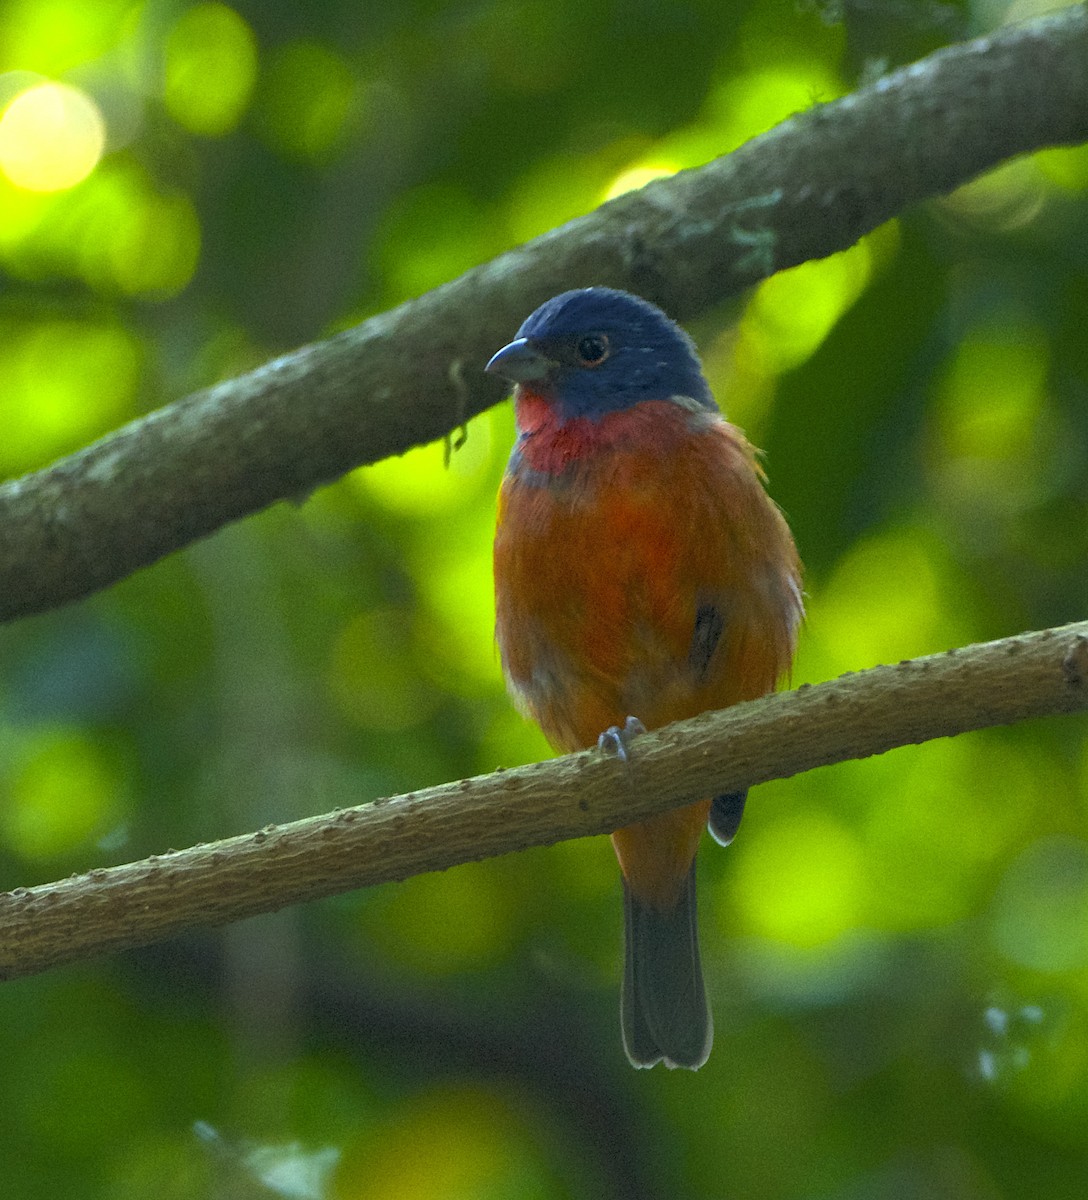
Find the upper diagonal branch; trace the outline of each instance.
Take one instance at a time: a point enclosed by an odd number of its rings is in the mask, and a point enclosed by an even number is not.
[[[0,486],[0,621],[39,612],[91,593],[242,516],[333,479],[347,470],[440,437],[499,398],[499,388],[479,367],[526,313],[549,295],[574,285],[609,284],[640,292],[684,319],[776,270],[835,252],[914,202],[946,191],[1010,156],[1033,149],[1088,140],[1088,8],[1082,5],[935,53],[857,93],[799,114],[725,158],[624,196],[411,302],[319,344],[310,345],[241,377],[184,398],[34,475]]]
[[[195,926],[222,924],[298,902],[532,846],[608,831],[701,796],[725,792],[850,758],[862,758],[900,746],[1028,718],[1088,708],[1088,621],[871,670],[678,723],[636,740],[630,768],[593,751],[443,786],[77,877],[0,895],[0,979],[12,978],[99,953],[147,944]]]

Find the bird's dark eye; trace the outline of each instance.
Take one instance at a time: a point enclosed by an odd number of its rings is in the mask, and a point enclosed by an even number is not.
[[[605,361],[609,354],[609,342],[607,336],[603,334],[589,334],[581,338],[577,343],[576,350],[581,365],[589,367],[596,367]]]

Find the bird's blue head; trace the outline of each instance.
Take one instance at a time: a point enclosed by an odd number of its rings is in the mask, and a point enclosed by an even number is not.
[[[717,410],[691,338],[656,306],[628,292],[599,287],[564,292],[543,304],[524,321],[513,341],[497,352],[487,364],[486,370],[521,385],[557,407],[563,421],[586,416],[592,419],[649,400],[686,399],[710,410]]]

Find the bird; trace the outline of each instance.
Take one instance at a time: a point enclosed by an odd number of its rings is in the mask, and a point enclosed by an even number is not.
[[[790,670],[803,611],[800,562],[787,521],[767,493],[758,453],[720,412],[691,339],[663,310],[635,294],[604,286],[565,291],[537,307],[484,369],[512,384],[517,434],[499,491],[493,558],[498,652],[509,693],[559,753],[601,746],[619,753],[631,769],[640,732],[769,693]],[[621,988],[621,1033],[627,1057],[634,1066],[701,1067],[710,1053],[714,1030],[701,967],[697,924],[695,862],[704,827],[722,845],[732,841],[743,814],[746,791],[707,797],[613,831],[611,837],[622,877],[624,904],[624,970]]]

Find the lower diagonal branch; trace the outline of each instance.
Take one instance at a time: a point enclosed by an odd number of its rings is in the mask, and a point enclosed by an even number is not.
[[[198,926],[219,925],[303,901],[521,849],[607,831],[700,796],[726,792],[837,762],[977,729],[1088,708],[1088,621],[865,671],[672,725],[635,741],[630,767],[593,751],[446,785],[47,884],[0,894],[0,978],[14,978],[98,954],[144,945]]]

